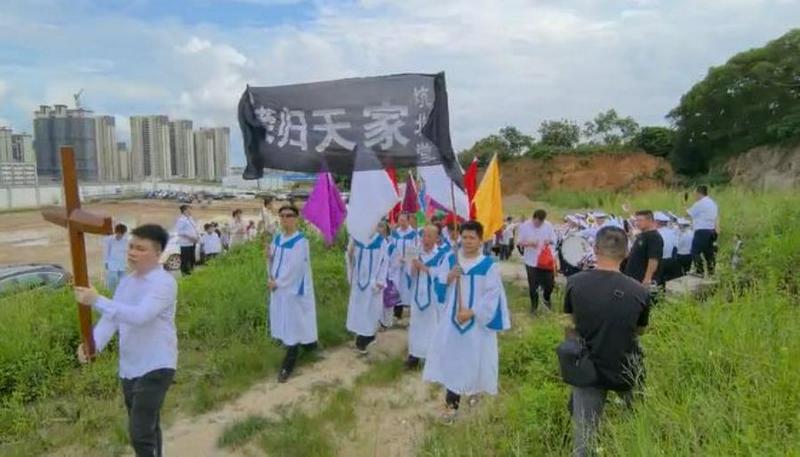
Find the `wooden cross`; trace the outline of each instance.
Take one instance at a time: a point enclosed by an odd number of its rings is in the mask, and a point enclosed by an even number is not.
[[[74,284],[83,287],[90,287],[88,275],[84,233],[107,235],[113,234],[112,219],[104,214],[95,214],[82,209],[80,200],[73,146],[62,146],[60,150],[65,207],[51,206],[46,207],[41,210],[42,215],[45,220],[68,229]],[[78,313],[82,340],[87,355],[91,361],[95,353],[95,346],[92,329],[92,315],[90,306],[78,303]]]

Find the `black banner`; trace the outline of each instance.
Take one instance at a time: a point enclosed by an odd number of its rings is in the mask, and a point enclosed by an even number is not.
[[[244,179],[256,179],[262,177],[264,168],[317,173],[324,167],[336,174],[350,174],[355,168],[355,147],[360,145],[374,151],[379,160],[374,166],[392,166],[399,168],[442,164],[453,179],[460,185],[462,174],[451,145],[447,96],[444,74],[404,74],[271,87],[248,87],[242,95],[239,105],[239,121],[243,136],[247,166],[243,175]]]

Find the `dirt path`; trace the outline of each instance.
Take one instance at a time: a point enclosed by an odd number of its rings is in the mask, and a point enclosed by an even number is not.
[[[315,386],[326,385],[350,386],[357,377],[369,368],[368,360],[357,356],[349,346],[343,346],[326,353],[325,358],[311,365],[299,367],[294,376],[286,384],[278,384],[275,379],[271,378],[253,386],[236,400],[225,405],[221,409],[199,416],[180,418],[164,433],[165,455],[182,455],[195,457],[212,456],[240,455],[248,449],[237,452],[218,449],[216,444],[225,427],[251,415],[258,415],[266,417],[277,417],[276,410],[281,407],[297,404],[309,398]],[[406,347],[406,332],[402,330],[393,330],[379,333],[377,342],[371,349],[370,358],[395,357],[404,352]]]
[[[402,328],[379,333],[377,342],[372,348],[368,358],[359,358],[349,346],[340,347],[328,352],[323,360],[299,368],[289,382],[279,385],[273,377],[253,386],[235,400],[214,411],[199,416],[179,417],[165,433],[165,455],[182,455],[194,457],[217,456],[255,457],[266,455],[252,444],[233,450],[217,448],[217,441],[227,426],[253,415],[276,419],[279,408],[301,405],[312,396],[316,387],[334,385],[347,388],[352,387],[357,377],[369,369],[371,362],[405,356],[407,349],[407,332]],[[366,386],[360,390],[355,409],[357,420],[355,429],[338,441],[339,455],[351,457],[411,457],[424,434],[423,427],[428,420],[437,416],[442,403],[442,392],[440,388],[423,382],[420,372],[407,372],[389,386]],[[519,266],[509,265],[501,271],[507,280],[519,280]]]

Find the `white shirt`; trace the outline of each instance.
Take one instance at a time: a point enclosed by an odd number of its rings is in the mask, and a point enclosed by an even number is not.
[[[687,229],[680,232],[678,240],[678,255],[690,255],[694,235],[692,230]]]
[[[177,283],[172,275],[159,266],[144,275],[128,274],[120,282],[112,299],[100,296],[94,306],[103,315],[93,330],[98,353],[104,349],[115,333],[119,332],[119,376],[124,379],[133,379],[158,369],[177,367],[177,334],[174,320],[176,311]]]
[[[203,252],[206,254],[217,254],[222,252],[222,245],[220,237],[217,233],[212,231],[211,233],[205,233],[202,237]]]
[[[663,242],[663,248],[662,259],[672,258],[672,254],[673,250],[677,245],[677,240],[675,235],[675,231],[669,227],[661,227],[656,230],[661,235]]]
[[[551,223],[545,220],[540,227],[534,227],[532,220],[528,220],[519,226],[518,231],[518,244],[524,244],[534,242],[538,243],[536,247],[525,247],[523,257],[525,264],[532,267],[536,267],[539,255],[543,246],[548,243],[554,246],[557,242],[557,236]]]
[[[279,223],[278,218],[274,215],[272,211],[266,208],[262,207],[261,211],[262,219],[263,226],[265,231],[270,234],[275,234],[277,230]]]
[[[189,216],[181,214],[176,222],[175,231],[178,236],[178,242],[180,246],[191,246],[197,243],[199,236],[195,221]]]
[[[687,212],[691,216],[694,230],[712,230],[716,229],[716,224],[718,216],[718,206],[710,197],[704,196],[690,207]]]
[[[127,267],[127,257],[128,239],[125,235],[118,240],[115,234],[105,238],[104,255],[104,260],[107,271],[126,271]]]
[[[516,227],[516,225],[512,223],[508,223],[502,232],[501,240],[501,244],[505,245],[509,245],[514,236],[514,232]]]

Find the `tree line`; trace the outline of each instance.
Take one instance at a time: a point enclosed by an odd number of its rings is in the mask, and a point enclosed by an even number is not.
[[[616,152],[638,150],[669,159],[676,171],[690,176],[708,173],[731,157],[757,146],[770,145],[792,145],[800,142],[800,29],[795,29],[762,47],[735,54],[725,65],[710,68],[708,75],[681,97],[679,105],[666,115],[670,126],[641,126],[630,116],[622,116],[613,108],[600,113],[582,125],[571,119],[544,120],[536,130],[537,136],[523,132],[514,126],[508,126],[480,140],[459,154],[459,161],[465,166],[475,158],[484,166],[496,152],[502,162],[521,157],[544,158],[561,153]]]

